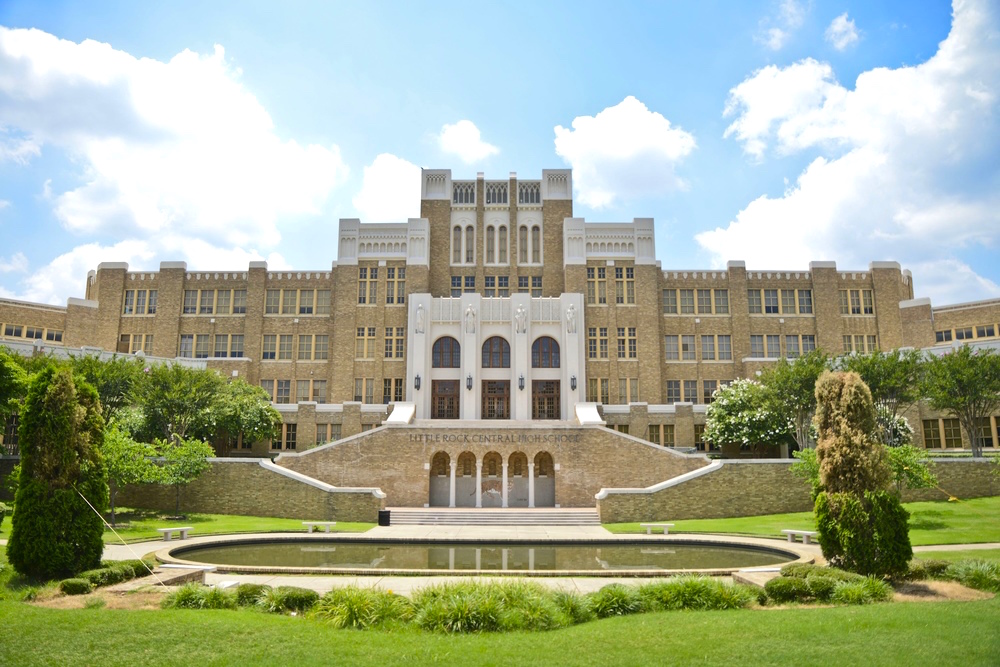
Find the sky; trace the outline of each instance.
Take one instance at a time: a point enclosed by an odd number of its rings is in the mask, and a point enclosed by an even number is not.
[[[913,1],[739,0],[693,3],[584,0],[534,2],[156,2],[61,2],[0,0],[0,297],[56,304],[84,294],[86,274],[102,262],[127,262],[132,270],[157,270],[161,261],[186,261],[190,270],[244,271],[250,261],[266,260],[271,269],[324,270],[335,260],[339,218],[396,223],[419,215],[419,168],[451,168],[454,179],[540,178],[542,169],[573,168],[575,215],[591,222],[629,222],[638,216],[655,218],[658,257],[664,270],[710,270],[741,259],[749,270],[807,271],[810,261],[833,261],[844,271],[864,271],[871,261],[896,261],[913,273],[915,294],[939,305],[1000,297],[1000,0]]]

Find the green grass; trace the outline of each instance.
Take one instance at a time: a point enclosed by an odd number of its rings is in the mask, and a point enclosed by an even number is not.
[[[1000,495],[955,502],[940,501],[907,503],[903,505],[910,513],[910,537],[913,546],[945,544],[1000,542],[1000,521],[995,520],[1000,514]],[[785,528],[816,530],[813,512],[801,512],[737,518],[694,520],[676,520],[673,532],[737,534],[764,537],[782,537],[780,531]],[[605,528],[614,533],[645,533],[638,523],[621,523],[617,524],[604,524]]]
[[[1000,599],[976,602],[885,604],[846,608],[794,608],[767,611],[667,612],[603,620],[552,632],[448,636],[409,630],[391,632],[338,630],[312,620],[242,611],[118,611],[105,609],[53,610],[0,601],[0,627],[4,627],[4,641],[0,642],[0,664],[21,665],[82,664],[270,665],[277,664],[318,665],[417,665],[430,663],[448,665],[644,665],[665,661],[677,664],[743,664],[749,655],[756,666],[801,664],[842,666],[846,664],[928,666],[955,664],[969,666],[994,664],[1000,649],[995,623],[1000,614]]]
[[[286,532],[305,531],[301,520],[250,516],[188,513],[183,520],[165,519],[171,514],[156,511],[127,509],[116,513],[117,523],[124,524],[115,528],[116,532],[128,542],[156,539],[161,537],[156,528],[188,526],[193,527],[192,535],[261,532]],[[369,523],[338,522],[334,528],[335,532],[365,532],[376,524]],[[106,529],[103,536],[105,543],[121,543],[112,531]]]
[[[954,561],[970,559],[982,560],[1000,563],[1000,549],[965,549],[967,550],[949,551],[922,551],[914,554],[914,559],[933,560],[941,560]]]

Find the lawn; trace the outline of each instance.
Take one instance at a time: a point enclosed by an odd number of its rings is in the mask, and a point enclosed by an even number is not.
[[[1000,549],[964,549],[966,550],[948,551],[921,551],[914,554],[915,559],[927,560],[931,559],[953,561],[968,559],[974,559],[990,561],[1000,564]]]
[[[942,501],[905,503],[904,507],[910,512],[910,538],[914,546],[925,545],[1000,542],[1000,495],[955,502]],[[721,519],[691,520],[676,520],[673,532],[738,534],[765,537],[782,537],[780,530],[788,528],[815,530],[814,515],[810,512]],[[604,524],[605,528],[614,533],[646,533],[637,523],[622,523],[618,524]]]
[[[1000,599],[976,602],[902,603],[843,608],[790,608],[766,611],[668,612],[597,621],[559,631],[502,635],[444,636],[406,630],[389,633],[331,629],[308,619],[274,616],[248,611],[120,611],[104,609],[52,610],[11,602],[0,602],[0,627],[4,627],[4,641],[0,643],[0,664],[19,665],[83,664],[120,665],[151,664],[204,665],[412,665],[433,663],[447,665],[562,665],[737,664],[774,665],[800,664],[841,666],[846,664],[927,666],[954,665],[995,665],[1000,643],[995,624],[1000,615]]]

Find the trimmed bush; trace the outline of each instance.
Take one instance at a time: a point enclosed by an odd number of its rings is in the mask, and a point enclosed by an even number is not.
[[[861,497],[846,493],[821,493],[817,498],[815,509],[819,541],[824,555],[834,566],[864,575],[901,577],[907,573],[913,553],[908,534],[908,513],[902,506],[896,496],[886,491],[869,491]]]
[[[310,617],[328,623],[337,628],[368,629],[403,623],[411,619],[414,614],[413,605],[404,597],[378,589],[364,589],[352,586],[334,589],[322,597],[310,611]]]
[[[832,598],[833,592],[837,585],[843,581],[833,577],[818,575],[813,575],[805,578],[811,596],[818,601],[826,602]]]
[[[831,597],[831,601],[837,604],[852,604],[857,605],[890,600],[893,594],[893,589],[886,581],[872,577],[867,577],[860,581],[841,581],[836,584]]]
[[[971,559],[959,561],[950,565],[944,575],[970,588],[1000,593],[1000,565],[987,561]]]
[[[595,615],[590,606],[589,598],[567,591],[557,591],[552,594],[552,598],[555,605],[564,615],[570,624],[580,624],[594,620]]]
[[[69,578],[61,581],[59,585],[60,591],[67,595],[81,595],[90,593],[94,588],[88,580],[80,578]]]
[[[702,576],[687,576],[658,582],[654,582],[640,587],[639,592],[648,610],[709,610],[745,608],[758,599],[757,591],[750,587],[739,585],[728,585],[718,580]]]
[[[319,601],[319,594],[314,591],[298,587],[286,586],[281,586],[265,590],[258,599],[258,607],[269,613],[283,613],[290,612],[299,613],[307,611]]]
[[[257,605],[260,598],[266,590],[270,590],[271,587],[263,584],[247,583],[240,583],[236,588],[236,593],[237,605],[241,607],[249,607]]]
[[[779,576],[767,582],[764,588],[769,599],[777,603],[792,602],[801,602],[809,599],[812,594],[808,583],[806,579],[798,577]]]
[[[931,559],[926,560],[913,560],[910,564],[906,579],[911,580],[940,579],[945,577],[945,573],[952,564],[950,561]]]
[[[622,616],[644,612],[643,600],[637,589],[620,584],[612,584],[605,586],[595,593],[590,594],[590,606],[598,618],[606,618],[614,616]]]

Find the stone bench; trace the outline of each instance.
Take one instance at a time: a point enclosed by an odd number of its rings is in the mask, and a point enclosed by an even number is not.
[[[302,521],[303,525],[307,527],[307,533],[311,533],[315,529],[322,527],[324,528],[324,532],[329,533],[332,527],[336,525],[337,521]]]
[[[811,538],[814,538],[819,534],[815,531],[787,529],[783,529],[781,533],[786,534],[788,542],[795,542],[797,536],[801,536],[803,544],[811,544]]]
[[[645,528],[648,535],[652,534],[652,530],[655,528],[662,528],[664,536],[665,535],[669,534],[669,529],[674,527],[674,523],[640,523],[640,527]]]
[[[180,541],[186,539],[188,535],[188,532],[194,529],[191,527],[176,527],[172,528],[157,528],[157,532],[161,533],[164,541],[171,541],[173,533],[178,533]]]

